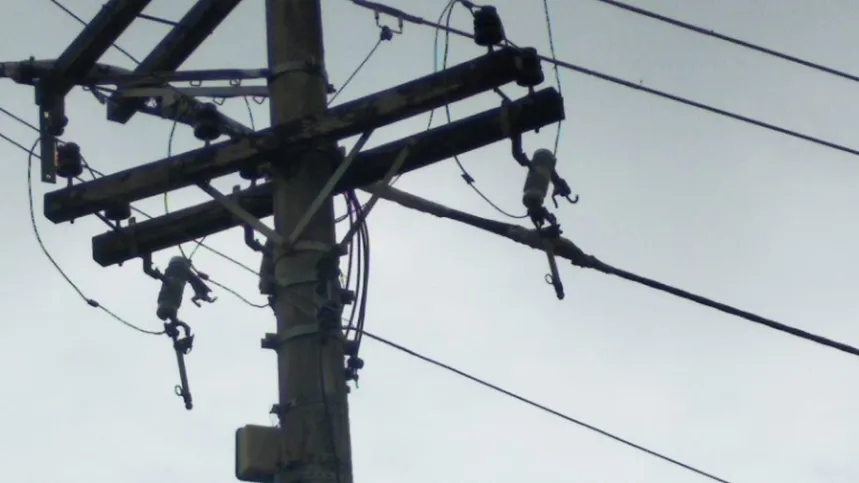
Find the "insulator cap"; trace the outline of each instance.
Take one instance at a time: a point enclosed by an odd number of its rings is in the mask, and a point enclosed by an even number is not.
[[[58,146],[56,153],[56,172],[58,176],[68,179],[74,178],[81,175],[83,171],[83,160],[81,154],[80,147],[74,143],[66,143]]]
[[[502,43],[505,37],[502,21],[495,7],[491,6],[483,6],[474,12],[473,22],[475,39],[476,44],[481,46],[488,47]]]
[[[255,166],[251,167],[246,167],[240,168],[239,172],[240,178],[250,181],[255,181],[261,179],[265,176],[259,166]]]
[[[104,212],[104,217],[109,220],[114,221],[122,221],[127,219],[131,217],[131,208],[130,204],[124,203],[118,203],[108,208]]]
[[[358,370],[363,369],[365,365],[365,363],[362,358],[356,357],[350,357],[347,362],[347,366],[351,369]]]
[[[197,111],[194,126],[194,133],[195,137],[202,141],[208,142],[216,139],[222,135],[219,116],[218,115],[217,107],[213,103],[202,104],[200,109]]]
[[[540,59],[536,49],[528,47],[520,49],[518,59],[518,76],[516,81],[519,86],[532,88],[544,82],[545,78],[541,65]]]

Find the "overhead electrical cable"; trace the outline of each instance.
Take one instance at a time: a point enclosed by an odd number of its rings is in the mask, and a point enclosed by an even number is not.
[[[417,352],[383,337],[364,331],[363,335],[370,339],[400,351],[425,362],[453,373],[470,381],[514,399],[571,423],[602,435],[637,450],[687,470],[714,481],[725,483],[729,481],[719,477],[639,444],[634,443],[617,435],[551,408],[528,398],[449,365]]]
[[[655,12],[614,0],[595,0],[595,1],[609,5],[668,24],[690,31],[730,43],[793,63],[852,81],[859,82],[859,76],[854,75],[806,60],[733,37],[718,33],[713,30],[687,23]]]
[[[686,98],[642,85],[641,83],[630,81],[571,63],[560,59],[555,59],[538,53],[540,59],[551,64],[576,72],[672,101],[745,123],[753,125],[791,137],[850,154],[859,156],[859,150],[786,128]],[[455,35],[471,39],[475,38],[472,33],[441,24],[432,22],[388,6],[362,0],[351,0],[352,3],[360,7],[378,10],[401,19],[406,22],[427,26],[445,31]]]

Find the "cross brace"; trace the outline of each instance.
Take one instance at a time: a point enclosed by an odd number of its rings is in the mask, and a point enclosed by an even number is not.
[[[190,56],[225,18],[231,13],[241,0],[197,0],[193,6],[150,53],[141,62],[134,71],[138,73],[144,73],[175,70],[190,57]],[[108,119],[120,123],[125,123],[145,104],[145,99],[122,99],[116,95],[114,104],[110,104],[108,108]],[[164,83],[155,83],[144,87],[155,87]]]
[[[414,142],[414,146],[401,172],[410,172],[440,161],[504,140],[513,135],[530,131],[564,120],[563,99],[555,89],[549,88],[502,106],[396,141],[367,150],[358,154],[349,169],[334,187],[333,194],[369,185],[383,178],[397,156],[408,143]],[[94,260],[102,266],[109,266],[193,240],[239,226],[242,222],[217,201],[211,201],[113,231],[96,236],[92,240]],[[246,211],[259,219],[273,215],[272,183],[265,183],[229,196]]]
[[[251,168],[270,161],[276,151],[279,159],[288,159],[289,152],[321,140],[335,141],[381,127],[507,84],[518,78],[521,60],[518,49],[505,48],[384,91],[336,106],[323,113],[295,120],[238,140],[218,143],[45,194],[44,199],[44,214],[51,222],[60,223],[96,213],[118,203],[129,203],[233,173],[244,167]]]

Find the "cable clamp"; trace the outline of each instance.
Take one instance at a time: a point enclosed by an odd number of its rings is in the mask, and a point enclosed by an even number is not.
[[[261,341],[261,349],[277,350],[285,344],[296,339],[320,334],[340,341],[345,343],[345,337],[338,327],[326,327],[322,324],[318,323],[304,324],[294,326],[278,333],[267,333]]]
[[[286,62],[279,64],[272,68],[267,80],[270,82],[281,75],[296,72],[302,72],[314,75],[320,75],[327,83],[328,77],[324,63],[314,58],[310,58],[304,61],[298,61]]]

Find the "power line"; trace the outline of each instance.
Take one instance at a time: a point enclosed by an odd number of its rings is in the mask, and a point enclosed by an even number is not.
[[[38,127],[19,116],[4,108],[0,106],[0,112],[6,115],[24,125],[28,127],[38,133],[40,133],[40,129]],[[24,150],[29,152],[28,148],[24,147]]]
[[[580,426],[652,456],[695,473],[711,480],[723,483],[729,483],[728,481],[690,465],[628,440],[544,405],[506,389],[432,358],[416,352],[404,346],[369,332],[363,331],[364,336],[440,368],[444,369],[466,379],[548,413],[560,418],[570,423]]]
[[[58,7],[81,24],[85,26],[89,24],[88,23],[69,9],[58,0],[48,0],[52,3]],[[136,64],[140,64],[140,61],[136,57],[120,46],[116,43],[112,43],[111,46],[131,60]]]
[[[548,0],[542,0],[543,9],[548,37],[550,52],[551,59],[557,59],[554,37]],[[563,121],[558,121],[556,136],[554,141],[553,154],[557,155],[562,131]],[[555,80],[559,95],[563,96],[562,86],[558,64],[554,64],[553,68]]]
[[[853,81],[859,82],[859,77],[851,74],[828,67],[787,54],[741,40],[737,38],[721,34],[709,29],[688,23],[638,7],[614,0],[595,0],[595,1],[609,5],[671,25],[690,31],[728,42],[752,50],[782,59],[790,62]]]
[[[333,103],[336,98],[341,94],[374,55],[383,42],[391,40],[393,36],[393,31],[388,27],[381,27],[377,41],[359,64],[346,79],[341,86],[328,101],[329,104]]]
[[[699,102],[645,86],[639,83],[606,74],[559,59],[553,59],[544,55],[539,55],[540,59],[551,64],[573,71],[669,100],[725,117],[753,125],[782,134],[850,154],[859,156],[859,150],[855,149],[749,117],[718,108]],[[391,7],[385,6],[363,0],[351,0],[354,5],[371,9],[378,9],[382,8],[385,13],[401,19],[406,22],[422,25],[442,30],[461,37],[473,39],[474,34],[439,23],[432,22]]]
[[[128,327],[143,334],[152,335],[161,335],[165,331],[153,331],[141,328],[129,322],[104,306],[94,299],[87,297],[82,290],[69,276],[62,268],[52,255],[45,245],[40,233],[35,217],[34,200],[34,195],[32,187],[32,172],[34,152],[40,140],[38,138],[30,149],[24,148],[28,151],[27,174],[27,182],[30,220],[34,235],[41,250],[51,264],[61,276],[78,295],[83,300],[92,307],[100,309],[106,313],[115,320]]]
[[[574,263],[585,268],[590,268],[606,274],[613,275],[705,306],[767,327],[809,341],[859,357],[859,348],[837,341],[770,319],[734,307],[657,281],[611,266],[591,256],[582,263],[574,262]]]

